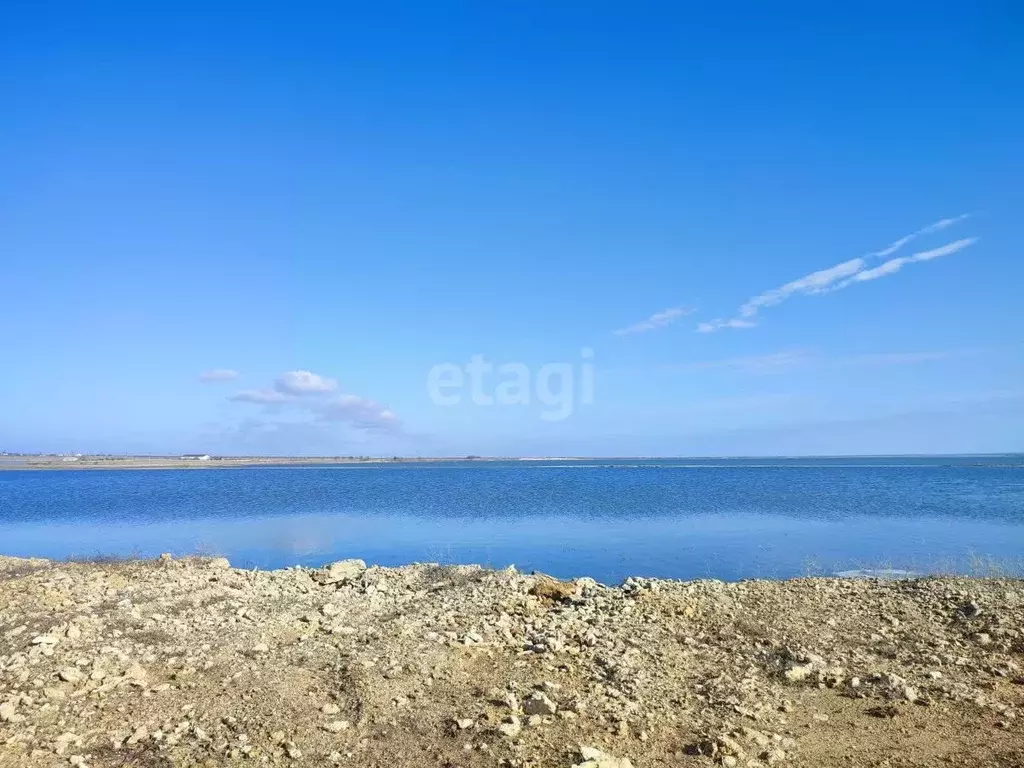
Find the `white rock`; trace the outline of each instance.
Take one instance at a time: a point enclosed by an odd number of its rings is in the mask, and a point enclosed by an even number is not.
[[[783,673],[786,680],[793,682],[801,682],[807,679],[815,669],[814,664],[809,663],[805,664],[798,664],[792,666]]]
[[[341,710],[339,706],[333,703],[327,703],[321,707],[321,712],[328,715],[335,715],[339,714]]]
[[[75,667],[65,667],[58,672],[59,678],[65,682],[72,683],[79,683],[84,677],[83,673]]]
[[[507,738],[514,738],[519,735],[522,729],[522,725],[519,718],[513,715],[506,718],[498,727],[499,732]]]
[[[348,559],[332,563],[319,571],[316,578],[320,583],[326,585],[347,583],[359,577],[367,569],[364,561],[360,559]]]
[[[580,755],[583,761],[573,766],[573,768],[633,768],[631,761],[627,758],[617,758],[607,754],[600,750],[595,748],[584,746],[580,748]]]
[[[129,666],[129,667],[125,673],[126,678],[135,684],[140,685],[144,684],[148,677],[148,671],[136,662]]]

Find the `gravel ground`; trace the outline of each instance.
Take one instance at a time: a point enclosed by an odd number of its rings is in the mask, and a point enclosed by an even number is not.
[[[1019,715],[1024,697],[1024,581],[945,578],[893,581],[822,579],[747,582],[628,580],[618,587],[464,566],[412,565],[400,568],[369,567],[347,560],[322,569],[234,570],[224,558],[175,560],[167,556],[155,561],[64,563],[0,557],[0,765],[21,766],[461,766],[639,768],[658,766],[1024,766],[1024,730]]]

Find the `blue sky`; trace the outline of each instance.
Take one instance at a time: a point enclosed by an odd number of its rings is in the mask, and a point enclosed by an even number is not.
[[[1024,451],[1024,315],[1020,310],[1024,137],[1022,17],[1011,4],[732,4],[695,9],[680,3],[89,3],[10,6],[0,33],[0,304],[5,329],[0,338],[0,450],[425,455],[687,455]],[[435,365],[465,366],[476,355],[525,377],[513,403],[476,404],[465,379],[456,405],[438,405],[427,384]],[[571,413],[543,401],[543,365],[561,363],[573,377]],[[479,380],[480,394],[493,395],[504,377],[495,372]],[[593,397],[583,403],[584,365],[592,365]]]

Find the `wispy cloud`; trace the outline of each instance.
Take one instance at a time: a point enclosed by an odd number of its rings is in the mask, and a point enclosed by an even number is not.
[[[695,308],[680,306],[665,309],[655,313],[646,319],[629,326],[614,331],[614,335],[622,336],[646,332],[665,327],[679,319],[693,313]]]
[[[698,324],[697,331],[705,333],[731,328],[751,328],[756,326],[762,309],[780,304],[792,296],[824,293],[839,290],[854,284],[877,279],[897,272],[906,264],[928,261],[941,256],[952,254],[977,242],[975,237],[961,239],[933,249],[916,253],[910,256],[891,259],[875,267],[868,266],[875,260],[889,256],[919,237],[941,231],[967,218],[968,213],[959,216],[940,220],[898,239],[881,249],[812,273],[755,296],[743,304],[733,318],[711,320]]]
[[[922,236],[935,233],[943,230],[959,222],[969,218],[970,214],[962,214],[957,216],[948,218],[941,219],[910,234],[897,239],[881,250],[873,252],[867,255],[867,258],[877,257],[878,258],[884,258],[899,250],[905,245],[914,240]]]
[[[898,272],[905,264],[927,261],[942,256],[951,254],[970,246],[976,242],[978,238],[973,237],[961,239],[931,250],[919,252],[905,257],[899,257],[889,260],[874,268],[864,270],[856,274],[851,278],[835,286],[835,290],[841,289],[855,282],[864,282],[886,276]]]
[[[342,423],[363,431],[385,431],[395,433],[400,432],[401,425],[397,417],[391,410],[375,401],[352,394],[339,394],[337,380],[308,371],[299,370],[284,373],[275,380],[272,388],[242,390],[228,397],[229,401],[265,406],[268,412],[283,412],[290,415],[292,420],[297,418],[325,423]]]
[[[730,328],[743,329],[756,327],[756,323],[750,320],[746,320],[741,318],[734,318],[726,320],[718,319],[711,321],[702,322],[698,324],[698,331],[703,333],[716,331],[725,328]]]
[[[274,385],[276,390],[281,393],[300,397],[304,396],[330,393],[337,389],[337,381],[305,370],[297,370],[284,373],[276,380]]]
[[[237,392],[227,398],[231,401],[236,402],[241,402],[265,405],[275,405],[284,403],[292,400],[289,396],[278,391],[267,389],[251,389]]]
[[[381,430],[389,430],[398,426],[398,420],[394,413],[373,400],[347,394],[331,398],[325,401],[316,408],[317,416],[326,421],[343,421],[364,429]]]
[[[240,375],[237,371],[230,369],[214,369],[203,372],[199,377],[199,381],[203,383],[210,383],[231,381],[237,379]]]

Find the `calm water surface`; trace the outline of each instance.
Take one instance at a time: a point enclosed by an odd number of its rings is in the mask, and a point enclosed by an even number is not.
[[[0,471],[0,553],[64,558],[102,554],[219,553],[239,566],[313,565],[350,556],[388,565],[419,561],[468,562],[542,570],[563,577],[586,575],[611,583],[633,574],[662,577],[775,578],[860,568],[896,568],[920,571],[970,571],[991,560],[1019,573],[1024,559],[1024,456],[836,459],[466,462],[186,470]]]

